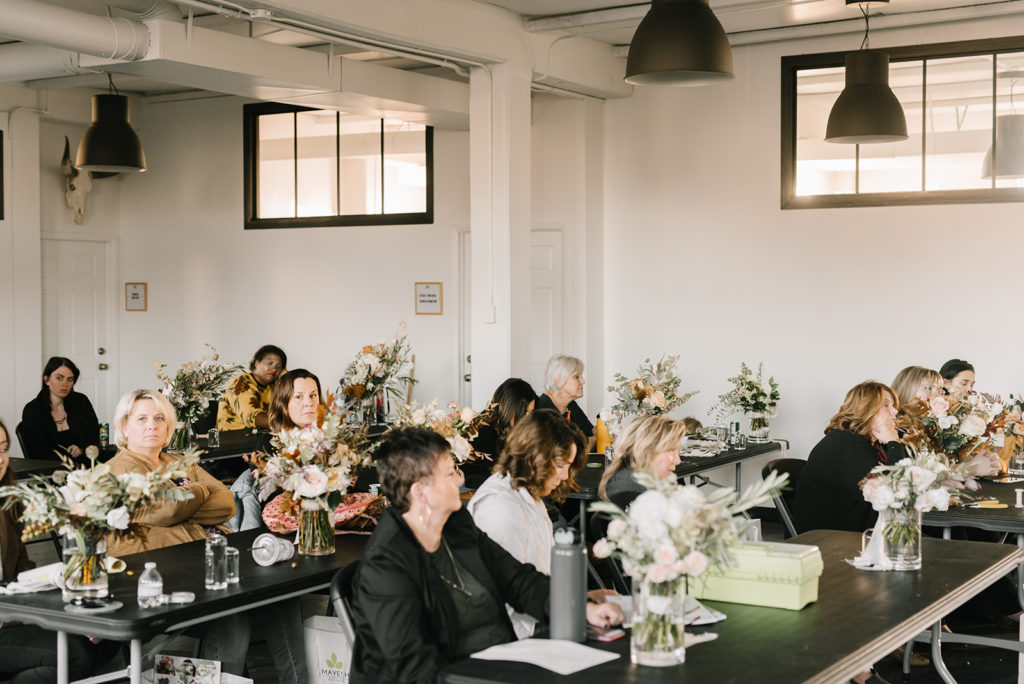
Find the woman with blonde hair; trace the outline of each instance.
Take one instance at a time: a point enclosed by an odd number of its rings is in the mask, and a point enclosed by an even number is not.
[[[861,494],[859,483],[877,464],[893,464],[909,454],[907,448],[901,441],[894,425],[900,402],[891,387],[875,381],[866,381],[849,390],[842,404],[825,429],[825,435],[811,451],[797,484],[794,501],[794,521],[798,532],[819,529],[862,531],[874,525],[877,513]]]
[[[599,496],[624,509],[646,489],[633,476],[640,472],[647,472],[659,479],[668,479],[674,477],[675,467],[680,464],[679,452],[680,444],[688,432],[685,422],[672,420],[666,416],[642,416],[631,421],[616,439],[614,445],[615,460],[606,468],[598,489]]]
[[[891,386],[896,394],[900,406],[904,406],[917,398],[927,404],[932,398],[941,392],[943,385],[943,378],[937,371],[919,366],[910,366],[901,370],[895,377]]]

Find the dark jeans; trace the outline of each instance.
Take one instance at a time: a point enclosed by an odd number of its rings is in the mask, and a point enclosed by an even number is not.
[[[243,676],[246,658],[251,633],[250,619],[258,621],[263,627],[267,648],[271,654],[280,684],[307,684],[304,638],[300,601],[296,598],[276,602],[238,614],[230,615],[210,623],[202,634],[201,658],[221,661],[221,671]]]
[[[51,684],[57,680],[57,668],[56,633],[31,625],[7,625],[0,627],[0,678],[10,678],[10,684]],[[68,634],[68,665],[71,678],[81,678],[91,674],[94,663],[94,647],[85,637]]]

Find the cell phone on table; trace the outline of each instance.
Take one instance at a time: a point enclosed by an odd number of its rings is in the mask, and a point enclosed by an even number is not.
[[[591,625],[587,625],[587,639],[604,642],[613,641],[625,635],[625,631],[618,627],[601,628]]]

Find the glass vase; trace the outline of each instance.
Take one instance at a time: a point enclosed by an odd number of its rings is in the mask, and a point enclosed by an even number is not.
[[[333,511],[324,510],[317,502],[301,501],[297,533],[297,548],[299,554],[312,556],[329,555],[335,553],[334,519]]]
[[[102,599],[108,597],[108,575],[105,562],[107,549],[106,530],[65,529],[61,537],[62,558],[64,565],[60,575],[63,600],[67,603],[81,603],[91,599]]]
[[[685,662],[684,610],[685,586],[682,580],[655,583],[650,581],[634,579],[633,600],[633,622],[630,649],[631,662],[637,665],[660,667],[672,666]]]
[[[895,510],[889,509],[879,515],[887,515],[888,519],[883,529],[883,546],[884,552],[893,565],[893,570],[916,570],[922,567],[921,539],[922,513],[916,509],[902,510]]]
[[[748,437],[748,442],[756,444],[768,443],[770,440],[770,425],[769,420],[770,414],[763,412],[749,413],[750,425],[750,433]]]
[[[172,434],[170,442],[165,450],[168,453],[180,454],[184,453],[190,448],[196,446],[196,436],[191,424],[178,422],[176,428]]]

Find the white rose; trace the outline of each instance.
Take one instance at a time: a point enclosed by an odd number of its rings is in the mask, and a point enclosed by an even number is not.
[[[674,546],[670,544],[664,544],[656,549],[653,555],[655,563],[662,565],[668,566],[674,563],[678,558],[678,553]]]
[[[945,430],[959,423],[956,417],[949,415],[939,417],[937,422],[940,429]]]
[[[427,422],[427,417],[425,409],[420,408],[414,411],[411,416],[411,421],[416,425],[421,425]]]
[[[449,440],[453,454],[458,463],[462,463],[469,459],[472,452],[472,447],[467,439],[461,435],[456,435]]]
[[[709,560],[706,555],[699,551],[693,551],[685,556],[683,560],[687,568],[686,573],[692,576],[699,576],[705,572],[709,564]]]
[[[593,544],[592,551],[595,557],[600,558],[607,558],[611,553],[611,547],[606,537],[598,540]]]
[[[310,465],[302,468],[294,484],[294,493],[301,498],[314,498],[320,496],[326,492],[328,481],[328,475],[315,466]]]
[[[975,437],[983,435],[987,427],[986,421],[979,416],[972,414],[965,418],[960,427],[960,433],[970,437]]]
[[[106,515],[106,522],[108,526],[114,529],[121,530],[127,529],[130,521],[130,515],[126,507],[122,506],[109,511]]]
[[[468,423],[472,421],[477,415],[477,414],[473,408],[466,406],[468,407],[463,407],[460,413],[460,420],[463,422]]]
[[[881,511],[890,507],[895,500],[895,495],[892,489],[886,485],[878,485],[873,488],[871,492],[871,498],[869,500],[874,510]]]
[[[613,539],[620,539],[627,529],[627,525],[625,521],[619,518],[614,518],[609,523],[607,529],[607,536]]]
[[[642,402],[656,409],[664,408],[666,400],[665,399],[665,395],[659,390],[646,397]]]
[[[936,477],[935,473],[928,469],[916,465],[911,467],[907,471],[911,481],[916,489],[920,491],[930,486]]]

